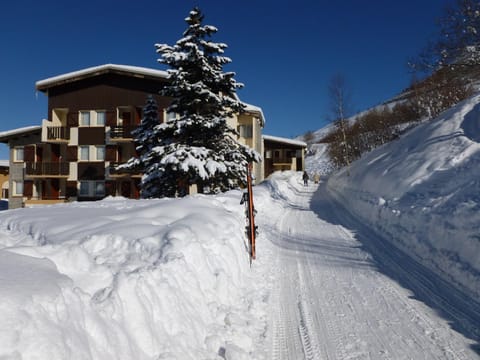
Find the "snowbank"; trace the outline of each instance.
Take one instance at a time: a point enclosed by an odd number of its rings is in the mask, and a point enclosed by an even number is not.
[[[350,177],[345,169],[332,176],[328,182],[328,189],[353,213],[383,233],[399,247],[452,282],[475,295],[480,297],[480,210],[480,132],[480,96],[475,96],[442,114],[433,121],[423,124],[406,133],[399,139],[373,151],[354,163],[349,170]]]
[[[260,338],[265,329],[265,316],[261,299],[253,293],[249,260],[245,247],[243,207],[239,205],[240,192],[233,191],[226,194],[209,197],[198,195],[178,200],[133,200],[109,198],[99,202],[79,203],[5,211],[0,214],[0,329],[0,358],[91,359],[253,359],[253,338]]]

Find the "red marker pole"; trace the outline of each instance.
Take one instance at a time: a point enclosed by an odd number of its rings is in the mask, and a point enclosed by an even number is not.
[[[249,237],[251,249],[251,259],[255,259],[256,255],[255,250],[255,238],[256,232],[254,216],[255,216],[254,211],[253,195],[252,184],[252,165],[250,162],[247,166],[247,183],[248,203],[248,207],[249,229]]]

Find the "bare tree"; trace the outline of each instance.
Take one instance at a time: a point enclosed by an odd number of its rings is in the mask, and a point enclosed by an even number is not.
[[[347,119],[347,117],[350,111],[351,102],[350,93],[346,86],[344,77],[340,74],[336,74],[331,79],[328,88],[328,92],[330,100],[331,111],[333,116],[335,128],[336,128],[341,137],[340,142],[340,147],[342,150],[341,158],[339,163],[344,163],[348,168],[352,159],[350,155],[352,149],[347,138],[347,133],[349,125]],[[349,174],[348,169],[346,174]]]
[[[445,67],[454,68],[470,67],[480,65],[480,2],[477,0],[457,0],[445,8],[443,16],[437,21],[438,25],[438,35],[428,43],[416,58],[411,61],[409,65],[416,71],[431,74]]]

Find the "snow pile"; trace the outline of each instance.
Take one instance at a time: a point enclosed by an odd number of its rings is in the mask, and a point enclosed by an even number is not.
[[[250,266],[243,233],[245,223],[243,207],[239,205],[240,192],[232,191],[226,194],[209,197],[198,195],[178,200],[129,200],[121,198],[108,198],[100,202],[78,203],[5,211],[0,214],[0,326],[0,358],[86,359],[253,359],[253,339],[260,338],[266,327],[263,300],[254,294]]]
[[[473,97],[444,113],[434,120],[416,127],[397,140],[373,151],[354,163],[348,171],[344,169],[331,177],[328,182],[328,188],[348,209],[383,233],[400,248],[450,281],[475,295],[480,297],[480,235],[479,231],[480,215],[480,95]]]

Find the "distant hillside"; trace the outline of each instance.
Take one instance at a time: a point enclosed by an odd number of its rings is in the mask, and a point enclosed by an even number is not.
[[[475,95],[446,111],[436,118],[422,124],[402,135],[397,140],[372,151],[353,163],[349,168],[338,171],[328,179],[328,188],[349,210],[362,218],[366,223],[375,226],[378,231],[388,235],[387,239],[426,266],[475,296],[480,296],[480,272],[478,224],[480,220],[480,170],[478,166],[480,159],[480,95]]]
[[[345,133],[347,139],[346,146],[344,140],[344,134],[332,123],[315,131],[310,131],[298,137],[309,144],[307,156],[307,169],[318,169],[322,172],[329,172],[336,168],[340,168],[359,158],[365,153],[397,138],[405,130],[417,125],[421,122],[434,118],[441,113],[474,94],[479,88],[480,66],[471,66],[454,69],[442,69],[423,79],[416,81],[409,87],[396,96],[372,108],[356,114],[347,119]],[[310,164],[317,161],[319,165]]]

